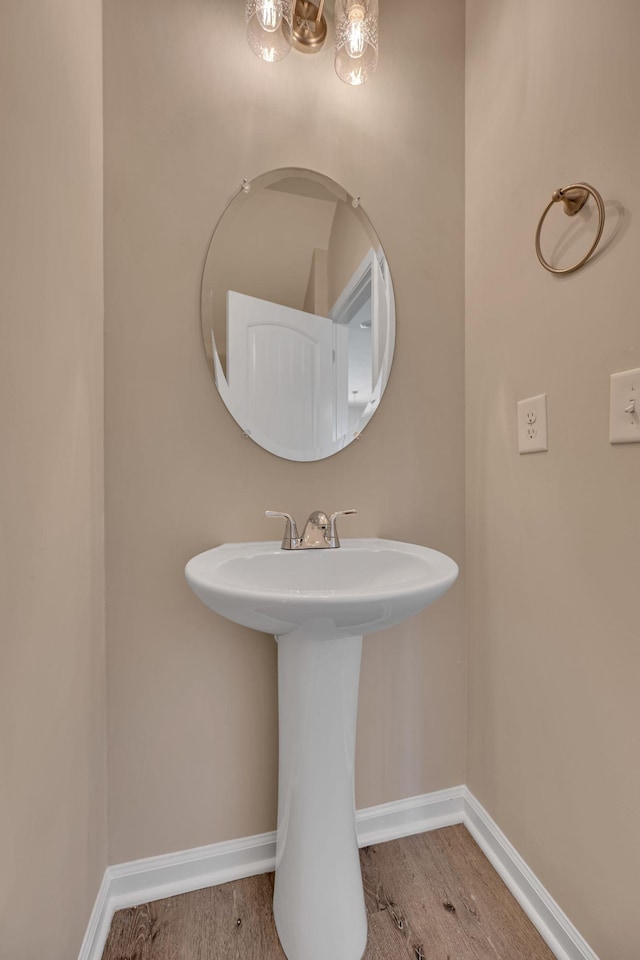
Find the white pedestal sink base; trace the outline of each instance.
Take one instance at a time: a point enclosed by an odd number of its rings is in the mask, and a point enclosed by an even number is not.
[[[208,607],[232,621],[276,636],[279,647],[279,692],[280,748],[277,862],[274,908],[277,929],[288,960],[360,960],[366,947],[367,926],[355,828],[354,767],[356,721],[362,635],[386,629],[423,609],[444,593],[456,579],[458,567],[448,556],[423,546],[379,539],[344,540],[340,549],[286,551],[276,542],[223,545],[191,558],[184,573],[193,591]]]
[[[274,916],[281,943],[288,960],[360,960],[366,947],[367,924],[356,834],[354,787],[355,742],[362,636],[333,639],[315,639],[301,628],[278,639],[279,720],[279,797]]]

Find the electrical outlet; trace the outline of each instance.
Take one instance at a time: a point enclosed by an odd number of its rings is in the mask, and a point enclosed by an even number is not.
[[[518,449],[521,454],[548,451],[547,426],[547,414],[546,393],[538,396],[517,402],[518,430]]]
[[[640,368],[611,375],[610,385],[610,443],[621,443],[640,442]]]

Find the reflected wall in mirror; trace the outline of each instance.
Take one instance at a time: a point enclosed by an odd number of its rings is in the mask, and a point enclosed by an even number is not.
[[[335,454],[357,438],[376,411],[388,381],[395,343],[395,305],[391,276],[381,243],[360,204],[329,178],[308,170],[291,168],[272,171],[244,185],[221,217],[210,243],[203,274],[201,310],[204,349],[220,397],[243,431],[263,448],[282,458],[301,461],[319,460]]]

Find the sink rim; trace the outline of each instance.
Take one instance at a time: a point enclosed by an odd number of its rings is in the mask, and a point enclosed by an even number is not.
[[[379,600],[399,598],[422,592],[427,588],[431,591],[441,586],[450,587],[457,578],[459,571],[457,563],[446,554],[423,545],[381,538],[349,538],[341,541],[341,548],[321,550],[282,550],[280,541],[260,541],[225,543],[202,552],[191,558],[185,566],[185,576],[190,586],[194,584],[232,598],[260,598],[266,601],[299,602],[329,599],[336,604],[350,604],[375,599]],[[308,562],[329,563],[336,553],[372,552],[387,552],[412,557],[425,563],[424,574],[418,574],[405,582],[388,586],[378,583],[366,590],[361,583],[353,588],[295,588],[263,586],[254,582],[247,585],[215,577],[216,566],[205,569],[207,559],[221,569],[227,559],[249,559],[253,556],[278,556],[281,563]],[[429,560],[438,562],[437,574],[427,566]],[[215,561],[211,554],[217,554]],[[206,578],[207,571],[211,578]]]

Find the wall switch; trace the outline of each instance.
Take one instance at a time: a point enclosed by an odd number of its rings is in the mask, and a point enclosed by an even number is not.
[[[547,412],[546,393],[526,400],[519,401],[517,405],[518,421],[518,449],[521,454],[548,451],[547,428]]]
[[[619,443],[640,442],[640,368],[611,375],[610,398],[610,443]]]

